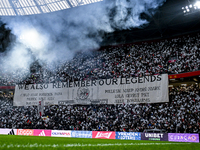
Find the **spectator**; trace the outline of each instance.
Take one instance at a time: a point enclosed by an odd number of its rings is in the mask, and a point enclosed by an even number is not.
[[[44,115],[41,119],[38,114],[36,106],[20,107],[16,107],[12,106],[12,100],[6,97],[0,99],[0,103],[1,107],[0,114],[0,128],[15,128],[32,129],[32,128],[41,129],[73,130],[114,131],[121,131],[142,132],[147,129],[164,129],[168,132],[175,133],[173,132],[184,133],[199,133],[200,123],[200,104],[199,89],[197,85],[192,85],[185,87],[181,86],[170,89],[169,95],[170,99],[170,103],[150,104],[140,104],[106,105],[92,105],[82,106],[78,105],[58,106],[57,105],[44,107]]]

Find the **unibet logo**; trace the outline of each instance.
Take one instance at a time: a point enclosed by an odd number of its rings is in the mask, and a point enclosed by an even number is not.
[[[43,131],[38,135],[41,136],[46,136],[44,131]]]
[[[163,138],[164,134],[160,133],[145,133],[145,137],[156,138]]]

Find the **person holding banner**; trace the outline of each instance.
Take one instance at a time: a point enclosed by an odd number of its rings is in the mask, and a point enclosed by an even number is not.
[[[42,99],[40,102],[39,100],[38,107],[38,111],[40,118],[44,113],[44,101]]]

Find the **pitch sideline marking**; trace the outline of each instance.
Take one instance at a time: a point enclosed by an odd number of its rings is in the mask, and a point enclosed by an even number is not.
[[[59,147],[87,147],[104,146],[129,146],[146,145],[175,145],[192,144],[190,143],[126,143],[122,144],[118,143],[112,144],[79,144],[81,143],[73,144],[62,144],[64,145],[60,144],[39,144],[35,143],[36,144],[13,144],[5,145],[7,144],[0,145],[0,148],[28,148],[45,147],[50,147],[54,148]]]

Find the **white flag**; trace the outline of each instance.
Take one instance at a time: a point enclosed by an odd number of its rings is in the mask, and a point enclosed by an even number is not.
[[[42,100],[43,101],[39,101],[38,108],[38,110],[40,117],[44,114],[44,101]]]

